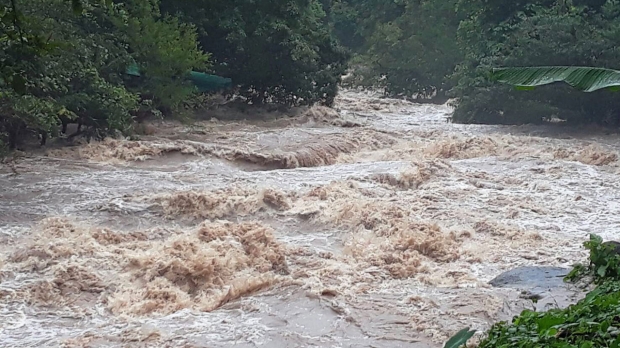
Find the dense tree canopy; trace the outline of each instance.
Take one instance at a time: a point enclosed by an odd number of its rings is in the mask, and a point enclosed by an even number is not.
[[[14,148],[18,139],[30,132],[55,135],[61,123],[77,119],[90,131],[103,135],[112,132],[128,132],[135,116],[153,112],[174,115],[198,92],[187,77],[190,72],[213,72],[231,79],[237,88],[229,92],[243,95],[252,103],[274,102],[289,105],[321,103],[329,105],[333,103],[341,76],[345,73],[348,55],[333,36],[325,13],[332,5],[315,0],[223,1],[204,0],[188,2],[148,0],[32,0],[9,0],[0,7],[0,112],[0,139]],[[125,74],[129,66],[139,66],[139,76]]]
[[[322,4],[316,0],[266,0],[258,1],[236,0],[224,1],[212,0],[184,1],[162,0],[162,10],[170,14],[178,15],[198,28],[201,46],[212,54],[215,73],[231,78],[238,87],[238,92],[247,97],[254,103],[273,101],[291,105],[308,104],[319,102],[329,105],[333,102],[341,76],[345,73],[347,58],[345,51],[338,45],[325,21],[326,14]]]
[[[380,1],[372,0],[340,0],[335,6],[331,17],[335,33],[346,46],[358,54],[356,61],[366,69],[358,69],[359,78],[363,84],[383,86],[388,94],[412,97],[426,97],[436,93],[444,103],[446,93],[455,83],[450,79],[455,67],[463,58],[456,39],[459,17],[456,11],[456,0],[437,1],[417,0]]]
[[[502,67],[554,65],[617,68],[620,63],[620,2],[616,0],[396,0],[390,1],[368,0],[207,0],[185,1],[161,0],[4,0],[0,8],[0,140],[12,146],[25,134],[56,135],[62,123],[77,119],[90,132],[102,135],[129,131],[136,117],[151,114],[178,115],[198,91],[188,78],[197,72],[213,73],[231,79],[233,87],[227,94],[244,96],[249,104],[276,103],[287,105],[332,104],[343,75],[352,67],[354,81],[364,86],[382,87],[387,94],[444,103],[449,96],[457,99],[453,121],[480,123],[539,123],[554,117],[573,122],[595,122],[611,125],[620,123],[620,100],[606,90],[585,94],[565,88],[543,87],[535,94],[516,91],[508,86],[493,83],[488,77],[492,68]],[[139,74],[126,75],[127,66],[139,66]]]
[[[194,28],[180,23],[174,18],[160,16],[157,2],[136,0],[123,3],[81,2],[72,4],[63,0],[41,0],[21,1],[15,0],[0,9],[1,21],[0,43],[3,47],[0,53],[1,70],[0,81],[0,109],[2,113],[0,128],[11,148],[26,131],[35,131],[44,136],[56,133],[60,122],[77,119],[95,133],[126,132],[131,125],[132,116],[140,109],[140,105],[175,107],[193,92],[185,90],[178,78],[190,68],[206,69],[207,56],[198,49]],[[134,61],[146,68],[146,77],[129,85],[124,71]]]
[[[617,68],[620,63],[620,52],[617,47],[620,42],[620,2],[608,1],[603,4],[599,1],[569,2],[534,1],[513,8],[513,2],[496,0],[491,2],[495,6],[489,6],[489,1],[477,0],[463,0],[469,7],[463,7],[469,18],[460,23],[459,36],[466,58],[457,68],[458,86],[453,90],[459,101],[453,120],[460,122],[489,123],[540,123],[553,117],[572,122],[595,122],[615,126],[620,120],[620,99],[609,91],[605,90],[584,94],[565,86],[551,86],[538,88],[537,93],[529,93],[494,83],[485,77],[493,67],[556,65]]]
[[[620,42],[619,2],[615,0],[450,0],[443,1],[401,0],[382,2],[374,0],[334,0],[330,17],[334,33],[357,57],[352,61],[358,83],[385,87],[386,94],[410,97],[437,93],[436,102],[445,102],[448,96],[457,97],[457,108],[453,120],[457,122],[492,123],[539,123],[554,117],[573,122],[597,122],[610,125],[619,123],[619,100],[607,91],[584,95],[566,88],[540,88],[536,94],[515,91],[511,87],[495,84],[487,78],[491,68],[506,66],[571,65],[619,68],[618,49]]]

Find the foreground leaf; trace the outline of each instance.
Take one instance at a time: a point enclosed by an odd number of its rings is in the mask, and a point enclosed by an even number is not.
[[[522,88],[528,88],[558,82],[564,82],[579,90],[586,92],[590,92],[606,88],[615,88],[620,87],[620,71],[610,69],[589,67],[549,66],[547,67],[527,67],[499,68],[493,69],[491,76],[492,79],[499,82],[513,85]]]
[[[465,344],[475,333],[475,331],[474,330],[470,331],[469,328],[465,328],[458,332],[458,333],[448,340],[444,346],[444,348],[458,348]]]

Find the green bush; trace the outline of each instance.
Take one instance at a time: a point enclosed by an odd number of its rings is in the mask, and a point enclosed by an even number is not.
[[[597,288],[576,304],[564,309],[555,309],[544,312],[525,311],[510,323],[499,323],[493,326],[488,333],[486,338],[480,343],[479,348],[520,347],[578,348],[615,347],[620,347],[620,283],[616,281],[608,281]]]
[[[592,276],[598,283],[610,280],[620,281],[620,245],[612,242],[603,242],[601,237],[595,235],[591,235],[589,240],[583,244],[589,251],[589,265],[584,265],[578,264],[567,277],[567,280],[573,280],[580,279],[586,276]]]
[[[610,0],[603,5],[593,1],[582,1],[580,7],[567,1],[558,2],[543,0],[517,1],[495,0],[462,0],[459,8],[465,18],[459,26],[459,40],[467,58],[456,68],[455,78],[459,81],[452,94],[460,99],[452,119],[456,122],[467,123],[496,123],[509,124],[540,123],[554,116],[571,124],[594,123],[611,126],[620,125],[620,98],[611,92],[603,90],[590,93],[583,93],[565,86],[546,86],[537,88],[535,93],[517,90],[489,81],[486,77],[492,68],[499,67],[559,65],[615,68],[620,64],[620,52],[617,48],[620,37],[620,1]]]

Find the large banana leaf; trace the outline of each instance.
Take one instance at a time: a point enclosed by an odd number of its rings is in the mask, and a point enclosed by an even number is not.
[[[445,343],[444,348],[458,348],[464,346],[471,337],[475,334],[475,330],[469,330],[469,328],[465,328],[460,331],[451,338]]]
[[[546,67],[527,67],[497,68],[492,70],[492,79],[504,83],[523,88],[531,88],[535,86],[545,85],[556,82],[564,82],[579,90],[586,92],[590,92],[606,88],[611,88],[616,89],[620,87],[620,71],[602,68],[586,67],[554,66],[548,66]]]

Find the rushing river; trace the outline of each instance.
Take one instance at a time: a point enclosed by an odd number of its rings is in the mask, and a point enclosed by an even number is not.
[[[570,130],[563,127],[514,127],[457,125],[446,122],[452,110],[447,106],[421,105],[346,90],[339,96],[335,110],[317,107],[283,118],[260,121],[201,121],[189,126],[167,121],[153,124],[139,141],[118,140],[49,149],[0,167],[0,347],[356,347],[439,347],[445,339],[466,325],[483,332],[495,321],[508,319],[533,304],[514,290],[489,287],[488,281],[503,272],[522,265],[569,266],[587,256],[581,245],[591,232],[616,240],[620,226],[620,177],[617,136],[594,130]]]

